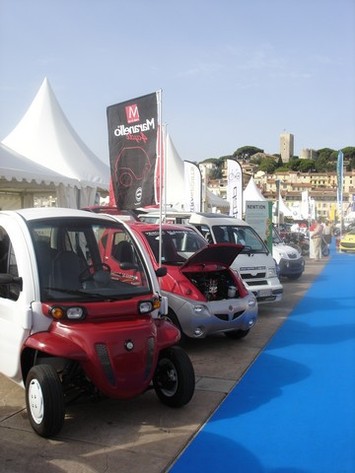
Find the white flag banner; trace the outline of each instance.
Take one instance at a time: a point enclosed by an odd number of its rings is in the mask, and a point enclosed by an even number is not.
[[[241,165],[238,161],[231,159],[227,159],[227,200],[230,205],[230,215],[237,218],[242,219],[243,205],[243,177]]]
[[[307,219],[311,218],[311,212],[309,198],[309,192],[307,191],[303,191],[301,194],[302,201],[301,202],[301,211],[302,217],[303,219]]]
[[[202,178],[201,173],[198,166],[193,163],[188,161],[184,161],[184,190],[185,202],[184,207],[185,211],[190,212],[201,212],[202,192]]]

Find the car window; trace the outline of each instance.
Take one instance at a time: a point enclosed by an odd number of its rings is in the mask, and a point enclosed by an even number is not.
[[[29,223],[37,260],[42,300],[90,299],[125,298],[150,293],[151,280],[139,249],[132,241],[131,248],[133,256],[132,262],[124,261],[118,261],[108,255],[106,251],[109,240],[117,234],[123,241],[129,238],[128,232],[121,224],[90,219],[81,219],[77,221],[73,219],[58,218],[41,221],[35,221]]]
[[[171,229],[171,230],[162,230],[162,264],[182,264],[194,253],[207,245],[207,243],[197,232],[187,229]],[[144,232],[144,235],[154,255],[156,262],[158,262],[159,256],[159,229],[156,230]]]
[[[282,244],[283,242],[283,241],[280,235],[274,226],[272,229],[272,239],[274,244]]]
[[[212,228],[213,232],[218,243],[227,242],[237,244],[242,244],[246,248],[241,252],[249,252],[251,251],[255,253],[266,253],[267,249],[265,245],[257,233],[252,227],[246,226],[222,225],[214,225]]]
[[[9,235],[3,227],[0,227],[0,273],[6,273],[16,277],[18,276],[18,269],[16,256]],[[0,297],[7,298],[13,300],[17,300],[19,296],[20,292],[20,286],[17,284],[4,284],[0,286]]]

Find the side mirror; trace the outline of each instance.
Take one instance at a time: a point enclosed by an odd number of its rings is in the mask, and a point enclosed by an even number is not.
[[[0,273],[0,285],[2,285],[15,284],[19,286],[20,290],[21,292],[23,288],[23,281],[21,277],[10,275],[12,274],[6,273]]]
[[[157,277],[162,277],[166,275],[167,273],[167,267],[163,266],[159,267],[155,272]]]

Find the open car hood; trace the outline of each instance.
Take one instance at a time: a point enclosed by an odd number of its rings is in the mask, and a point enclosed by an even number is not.
[[[181,269],[185,269],[193,265],[200,264],[219,264],[225,266],[226,268],[230,267],[233,262],[242,250],[244,247],[243,245],[230,243],[219,243],[215,244],[211,244],[203,248],[195,253],[189,258],[186,261],[181,267]]]

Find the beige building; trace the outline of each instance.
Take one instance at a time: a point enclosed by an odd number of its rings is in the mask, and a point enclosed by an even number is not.
[[[276,181],[280,180],[280,193],[283,200],[287,207],[291,209],[293,205],[301,204],[302,200],[302,192],[307,191],[310,198],[314,200],[316,213],[318,217],[334,220],[336,218],[337,200],[337,177],[336,172],[320,173],[303,173],[290,171],[288,172],[280,172],[270,175],[260,172],[255,174],[254,179],[265,198],[272,200],[276,200]],[[347,210],[352,199],[352,195],[355,194],[355,171],[350,172],[344,172],[343,187],[343,209],[344,215]]]
[[[301,150],[299,157],[299,159],[303,159],[314,160],[318,157],[318,152],[315,150],[307,148],[305,148]]]
[[[290,209],[294,206],[301,205],[302,201],[302,192],[307,191],[309,196],[314,202],[316,215],[319,217],[335,220],[337,213],[337,177],[336,172],[318,173],[303,173],[295,171],[276,172],[275,174],[267,174],[262,171],[257,171],[257,165],[249,162],[240,161],[243,172],[243,188],[247,187],[251,175],[264,197],[269,200],[276,201],[276,181],[280,180],[280,194],[286,206]],[[345,215],[355,193],[355,171],[350,172],[344,172],[343,178],[343,215]],[[223,178],[211,180],[207,178],[207,188],[220,197],[226,199],[226,193],[227,177],[226,175],[227,163],[225,160],[224,166],[222,170]],[[205,171],[213,169],[214,164],[210,163]]]

